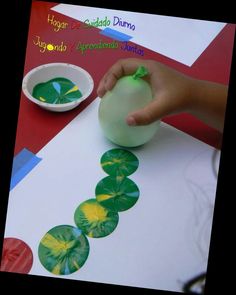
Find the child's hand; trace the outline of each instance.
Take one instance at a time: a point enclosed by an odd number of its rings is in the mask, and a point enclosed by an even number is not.
[[[189,112],[208,124],[222,131],[223,127],[224,117],[227,95],[227,87],[219,84],[194,79],[184,75],[164,65],[153,60],[146,60],[131,58],[119,60],[112,66],[100,81],[97,91],[99,97],[103,97],[105,93],[113,88],[117,80],[123,76],[133,74],[141,64],[148,69],[149,75],[145,78],[150,84],[152,89],[154,100],[144,108],[129,114],[126,120],[128,125],[147,125],[168,115],[183,112]]]
[[[191,79],[157,62],[149,60],[143,60],[130,58],[130,59],[119,60],[118,62],[114,64],[101,80],[97,92],[99,97],[102,97],[107,91],[112,89],[118,79],[123,76],[133,74],[140,65],[145,66],[148,70],[149,74],[146,79],[150,84],[152,89],[154,100],[144,108],[130,114],[127,118],[127,123],[130,125],[144,125],[149,124],[169,114],[172,114],[181,111],[186,110],[191,107],[191,101],[188,99],[190,90]]]

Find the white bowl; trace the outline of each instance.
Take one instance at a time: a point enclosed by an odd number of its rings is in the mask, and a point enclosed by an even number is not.
[[[23,79],[22,88],[23,92],[28,99],[43,108],[51,111],[60,112],[67,111],[72,109],[76,107],[84,100],[90,95],[94,87],[94,83],[92,77],[87,71],[80,67],[72,64],[64,63],[47,63],[49,64],[44,64],[33,69],[26,74]],[[46,82],[57,77],[62,77],[68,79],[78,86],[82,94],[82,97],[75,101],[61,104],[53,104],[44,102],[37,99],[32,96],[33,89],[37,84]]]

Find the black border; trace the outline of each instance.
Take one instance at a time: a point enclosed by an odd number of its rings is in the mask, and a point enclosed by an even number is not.
[[[233,161],[236,149],[234,136],[236,127],[235,113],[236,109],[235,103],[236,97],[236,92],[235,88],[236,82],[235,78],[236,66],[236,46],[234,40],[234,50],[230,80],[224,132],[216,199],[214,213],[209,259],[205,292],[206,295],[213,294],[227,294],[234,290],[232,273],[229,269],[232,263],[235,250],[229,248],[233,242],[233,214],[229,213],[233,206],[232,201],[234,197],[233,183]],[[0,250],[2,250],[2,242],[5,226],[11,170],[14,148],[19,104],[24,65],[29,22],[31,6],[31,0],[15,0],[15,21],[13,26],[14,34],[9,34],[10,28],[6,26],[1,28],[9,35],[12,43],[13,36],[15,35],[15,40],[14,52],[8,57],[10,61],[14,61],[13,69],[14,67],[16,77],[14,91],[14,99],[5,101],[7,107],[1,108],[1,115],[7,115],[4,119],[4,123],[1,127],[0,154],[0,194],[1,198],[0,213],[0,229],[1,237]],[[149,0],[142,2],[140,0],[134,1],[81,0],[73,1],[63,0],[58,2],[79,5],[83,5],[106,8],[149,13],[153,13],[164,15],[225,22],[232,23],[236,23],[235,18],[235,12],[233,5],[225,2],[217,3],[211,3],[207,9],[207,2],[183,3],[172,3]],[[83,291],[109,292],[116,291],[121,292],[126,291],[137,294],[180,294],[175,292],[152,290],[94,283],[81,282],[70,280],[28,275],[17,274],[0,272],[1,289],[5,285],[7,288],[36,290],[41,289],[45,291],[50,290],[69,290],[74,287],[80,292]],[[8,11],[12,11],[12,3],[8,3],[9,5]],[[11,21],[14,21],[10,12]],[[49,0],[46,2],[54,2]]]

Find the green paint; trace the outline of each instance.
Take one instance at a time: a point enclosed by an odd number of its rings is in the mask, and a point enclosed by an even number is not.
[[[50,272],[56,275],[68,275],[80,269],[84,264],[88,257],[90,248],[88,240],[86,236],[93,238],[97,238],[104,237],[112,233],[118,225],[119,219],[118,212],[127,210],[133,206],[137,201],[139,197],[139,189],[133,181],[126,177],[135,172],[138,167],[139,163],[138,159],[135,155],[128,151],[123,149],[112,149],[104,153],[101,159],[101,165],[105,172],[111,176],[103,178],[97,185],[95,191],[96,199],[89,199],[80,204],[75,211],[74,216],[74,220],[77,227],[66,225],[57,226],[48,231],[41,240],[38,249],[38,254],[41,264]],[[62,78],[56,78],[53,82],[60,82]],[[56,84],[57,91],[60,90]]]
[[[126,150],[122,149],[112,149],[103,154],[103,155],[100,162],[103,169],[108,175],[113,176],[126,176],[130,175],[136,171],[138,167],[139,163],[138,158],[132,153]]]
[[[75,222],[78,227],[88,236],[92,238],[97,238],[104,237],[108,235],[113,232],[117,225],[119,220],[119,216],[117,212],[112,212],[108,210],[97,202],[96,199],[89,199],[79,205],[75,212],[74,217]]]
[[[71,102],[76,101],[83,96],[82,95],[82,94],[78,88],[74,83],[67,79],[65,78],[59,77],[50,80],[44,83],[40,83],[36,85],[33,89],[32,96],[42,102],[54,104],[62,104]]]
[[[38,253],[40,261],[46,269],[54,274],[59,275],[67,275],[72,273],[76,271],[83,266],[88,256],[89,252],[89,244],[87,239],[85,235],[78,228],[68,225],[61,225],[53,228],[46,233],[39,244]]]
[[[139,190],[136,184],[131,180],[129,178],[117,176],[117,177],[108,176],[108,177],[102,179],[97,185],[95,191],[97,201],[103,206],[109,210],[116,212],[124,211],[130,208],[137,202],[139,195]]]

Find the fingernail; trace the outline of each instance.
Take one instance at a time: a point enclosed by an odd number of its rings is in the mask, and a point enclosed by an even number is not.
[[[126,121],[128,125],[132,126],[136,126],[136,122],[134,118],[135,117],[127,117]]]
[[[102,98],[104,96],[103,92],[98,90],[97,93],[98,97]]]

